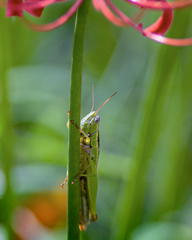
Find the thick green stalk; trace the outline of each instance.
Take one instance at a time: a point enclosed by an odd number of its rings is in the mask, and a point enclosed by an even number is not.
[[[72,61],[71,81],[70,104],[70,120],[71,120],[78,125],[80,125],[81,96],[82,75],[83,59],[84,45],[86,25],[90,3],[90,0],[85,0],[79,9],[77,13],[75,28],[73,48]],[[80,145],[80,134],[78,129],[73,126],[75,125],[69,124],[69,149],[68,172],[68,200],[67,222],[68,236],[68,240],[72,240],[73,239],[78,240],[80,236],[79,229],[79,196],[80,192],[79,187],[79,178],[76,183],[72,185],[71,183],[79,173],[79,167]]]
[[[3,196],[1,204],[3,207],[1,210],[1,216],[5,225],[7,232],[8,240],[13,239],[13,234],[11,226],[11,215],[13,207],[14,197],[11,186],[10,179],[10,173],[12,168],[13,162],[13,157],[14,147],[13,143],[14,139],[13,134],[13,121],[10,113],[10,109],[11,105],[10,104],[8,95],[7,78],[7,72],[10,67],[11,53],[11,45],[10,43],[12,35],[11,30],[11,19],[6,19],[3,13],[1,13],[1,25],[0,32],[1,30],[0,47],[0,94],[1,98],[0,103],[0,122],[1,130],[0,139],[1,159],[5,176],[6,182],[6,187],[4,196]]]

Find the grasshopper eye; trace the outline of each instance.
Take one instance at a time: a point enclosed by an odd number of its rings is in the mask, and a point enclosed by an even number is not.
[[[100,119],[99,115],[96,115],[95,120],[95,122],[99,122],[100,120]]]

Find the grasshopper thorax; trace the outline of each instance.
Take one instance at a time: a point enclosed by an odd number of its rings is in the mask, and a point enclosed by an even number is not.
[[[83,131],[87,134],[91,134],[98,130],[99,126],[100,117],[99,116],[95,111],[93,111],[91,112],[84,117],[81,121],[81,129],[83,129]]]

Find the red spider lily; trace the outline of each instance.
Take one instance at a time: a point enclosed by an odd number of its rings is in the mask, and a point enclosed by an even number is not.
[[[168,37],[162,36],[167,32],[171,25],[173,20],[173,9],[179,9],[190,6],[192,4],[192,0],[184,0],[168,2],[165,0],[123,0],[126,2],[141,8],[136,14],[129,18],[118,8],[109,0],[92,0],[94,6],[96,10],[102,12],[104,16],[114,24],[119,26],[126,27],[130,26],[141,33],[145,36],[153,40],[164,44],[176,46],[186,46],[192,44],[192,38],[180,39],[166,38]],[[27,12],[36,17],[40,17],[44,8],[49,5],[55,4],[59,2],[64,2],[68,0],[26,0],[23,3],[22,0],[8,0],[7,6],[3,0],[0,0],[0,6],[7,8],[6,13],[7,17],[13,16],[17,16],[22,17],[21,21],[29,28],[35,31],[49,31],[55,29],[59,27],[69,20],[77,10],[81,4],[84,0],[76,0],[70,9],[63,15],[59,18],[53,22],[46,24],[36,24],[31,22],[27,19],[23,17],[23,10],[27,11]],[[158,18],[156,22],[144,29],[142,23],[136,24],[143,16],[146,10],[157,10],[162,11],[162,15]]]

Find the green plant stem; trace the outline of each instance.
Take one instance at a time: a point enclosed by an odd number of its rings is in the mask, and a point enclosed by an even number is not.
[[[11,215],[13,207],[14,201],[14,195],[12,191],[10,179],[10,175],[13,164],[14,148],[13,124],[12,115],[11,117],[10,109],[11,105],[9,101],[8,93],[7,78],[7,73],[10,67],[11,51],[11,45],[10,43],[12,35],[11,32],[11,20],[5,18],[4,14],[0,11],[1,19],[1,28],[0,49],[0,53],[1,51],[0,58],[0,94],[1,98],[0,107],[0,123],[1,129],[0,138],[1,158],[6,181],[6,187],[4,195],[2,199],[1,198],[1,203],[2,209],[0,209],[2,218],[6,228],[7,232],[7,239],[9,240],[13,239],[13,233],[11,225]]]
[[[78,10],[76,18],[74,38],[73,46],[72,61],[71,81],[70,102],[70,119],[75,123],[80,126],[81,95],[82,75],[83,59],[84,45],[86,25],[89,9],[90,4],[90,0],[85,0]],[[72,240],[73,239],[78,240],[80,236],[79,229],[79,193],[80,195],[79,177],[74,185],[71,184],[79,173],[79,167],[80,145],[80,134],[78,129],[73,126],[75,125],[69,124],[69,149],[68,172],[68,199],[67,220],[68,240]]]

